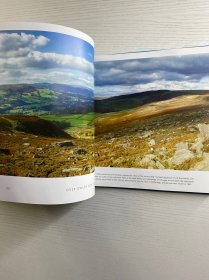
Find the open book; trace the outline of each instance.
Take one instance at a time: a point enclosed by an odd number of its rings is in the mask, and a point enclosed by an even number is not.
[[[56,25],[36,23],[1,23],[0,29],[0,200],[39,204],[58,204],[75,202],[90,198],[95,194],[95,186],[139,188],[174,191],[203,192],[209,193],[208,181],[209,175],[209,147],[209,47],[201,47],[99,56],[94,64],[94,42],[88,35],[73,29]]]

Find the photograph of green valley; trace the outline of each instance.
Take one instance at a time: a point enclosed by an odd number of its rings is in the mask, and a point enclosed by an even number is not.
[[[19,30],[21,31],[5,31],[0,32],[0,147],[0,175],[28,177],[66,177],[82,175],[92,173],[94,168],[94,128],[93,124],[94,112],[93,87],[94,83],[93,66],[93,47],[81,39],[68,35],[52,32]]]
[[[96,62],[96,75],[95,79],[96,89],[95,93],[96,99],[96,118],[95,122],[96,140],[96,166],[105,167],[139,168],[144,169],[198,170],[209,171],[209,53],[196,54],[147,58],[126,59],[125,54],[123,60],[101,61]]]

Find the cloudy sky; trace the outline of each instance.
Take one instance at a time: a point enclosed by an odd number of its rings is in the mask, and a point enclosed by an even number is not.
[[[31,83],[37,83],[44,82],[69,84],[86,88],[93,89],[93,47],[88,43],[78,38],[71,36],[58,33],[41,31],[0,31],[0,84]]]
[[[147,58],[145,59],[137,59],[114,61],[105,61],[97,62],[95,72],[96,72],[95,83],[96,87],[95,94],[97,98],[104,98],[118,95],[127,94],[152,90],[168,89],[171,90],[205,89],[209,90],[209,54],[195,54],[191,55]]]

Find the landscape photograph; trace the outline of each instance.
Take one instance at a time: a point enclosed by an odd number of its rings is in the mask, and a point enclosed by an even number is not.
[[[45,178],[78,176],[91,173],[94,169],[94,102],[93,98],[94,76],[93,64],[94,56],[93,46],[81,39],[72,36],[54,32],[40,31],[17,30],[0,32],[0,158],[0,175],[28,177],[41,177]]]
[[[209,53],[204,53],[173,56],[162,56],[147,58],[126,59],[124,54],[124,60],[100,61],[96,62],[95,93],[95,102],[96,162],[97,167],[111,167],[153,169],[192,170],[209,171]]]

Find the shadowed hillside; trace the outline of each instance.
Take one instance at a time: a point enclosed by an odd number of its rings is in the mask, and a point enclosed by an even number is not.
[[[5,131],[14,132],[18,131],[35,135],[37,135],[49,137],[57,137],[69,139],[72,138],[71,136],[61,129],[56,125],[49,121],[38,118],[40,117],[34,116],[8,116],[4,115],[6,116],[0,116],[0,131]]]
[[[209,94],[209,90],[184,90],[178,91],[162,90],[159,90],[155,91],[149,91],[130,94],[111,97],[110,98],[100,99],[95,100],[95,111],[98,113],[102,113],[117,112],[130,109],[136,108],[136,107],[156,102],[162,101],[169,100],[173,98],[182,96],[201,95],[205,95]]]
[[[188,90],[184,96],[181,91],[179,96],[155,102],[148,102],[145,104],[131,109],[101,114],[97,114],[96,123],[96,158],[97,166],[122,167],[127,168],[160,169],[189,170],[209,170],[209,91],[192,91],[190,95]]]

